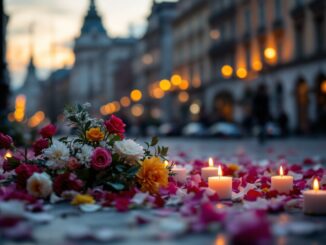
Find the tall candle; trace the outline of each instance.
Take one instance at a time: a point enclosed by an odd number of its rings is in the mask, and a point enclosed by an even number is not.
[[[283,167],[281,165],[279,172],[280,175],[271,177],[271,189],[278,191],[280,193],[284,193],[288,194],[293,188],[293,177],[284,175]]]
[[[220,199],[231,199],[232,195],[232,177],[226,176],[222,176],[222,173],[221,166],[218,166],[218,176],[216,176],[208,177],[208,187],[216,191]]]
[[[185,183],[187,178],[187,176],[186,169],[182,167],[173,167],[172,171],[174,174],[174,176],[173,177],[176,182]]]
[[[316,215],[326,215],[326,191],[322,190],[319,190],[319,183],[317,179],[314,179],[313,186],[313,190],[308,190],[303,192],[304,201],[303,204],[303,210],[305,214]]]
[[[214,162],[212,158],[209,158],[208,162],[209,166],[207,167],[202,168],[201,171],[202,179],[207,182],[209,177],[214,176],[216,176],[218,171],[218,168],[216,167],[214,167]]]

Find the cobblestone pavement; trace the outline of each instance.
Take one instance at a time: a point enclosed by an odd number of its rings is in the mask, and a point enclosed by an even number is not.
[[[4,244],[8,245],[15,244],[38,244],[42,245],[59,244],[158,244],[176,244],[199,245],[211,244],[226,245],[223,235],[215,233],[208,233],[196,235],[190,234],[173,239],[154,240],[155,234],[167,227],[159,223],[152,225],[137,226],[132,224],[133,217],[138,214],[153,216],[158,216],[155,210],[143,210],[131,211],[127,213],[117,213],[112,209],[91,213],[82,213],[76,208],[64,204],[60,204],[48,212],[55,217],[52,221],[46,224],[39,224],[34,227],[35,241],[22,242],[0,241],[0,244]],[[192,157],[202,158],[214,155],[218,155],[229,159],[235,152],[244,151],[248,153],[253,159],[276,159],[280,156],[287,156],[290,162],[302,161],[305,157],[326,158],[326,139],[300,139],[276,140],[270,141],[264,146],[259,146],[255,140],[236,140],[196,139],[169,139],[162,139],[161,143],[169,146],[172,154],[182,151],[190,153]],[[290,244],[299,244],[309,245],[326,244],[326,217],[311,217],[303,215],[300,211],[294,213],[288,214],[271,215],[269,218],[273,221],[275,229],[282,229],[284,223],[292,223],[298,225],[293,234],[280,235],[274,238],[271,244],[277,244],[281,245]],[[103,229],[103,227],[121,235],[124,239],[116,241],[97,243],[83,239],[81,241],[67,240],[67,236],[77,235],[81,230],[86,229],[96,230]],[[305,235],[301,231],[299,236],[295,231],[309,229],[309,224],[317,224],[322,226],[325,230],[316,234],[309,232]]]

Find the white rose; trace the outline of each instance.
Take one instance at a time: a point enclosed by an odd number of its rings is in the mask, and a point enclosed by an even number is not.
[[[91,157],[93,153],[93,147],[92,147],[88,145],[83,145],[80,149],[80,151],[76,154],[76,158],[80,161],[80,163],[85,165],[88,166],[89,166],[89,163],[91,159]]]
[[[49,176],[45,173],[34,173],[27,181],[27,189],[28,193],[36,197],[41,197],[45,198],[49,196],[52,192],[52,182]]]
[[[48,160],[46,163],[47,166],[51,168],[64,168],[70,156],[70,153],[68,147],[63,143],[57,140],[54,140],[51,146],[45,150],[44,151],[44,156],[48,158]]]
[[[124,157],[128,159],[129,160],[138,160],[144,157],[144,150],[142,146],[138,144],[134,141],[130,139],[124,140],[115,142],[114,147],[114,152],[118,154],[122,157]]]

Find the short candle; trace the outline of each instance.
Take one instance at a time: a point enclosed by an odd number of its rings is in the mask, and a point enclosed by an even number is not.
[[[208,162],[209,166],[210,167],[205,167],[201,169],[201,171],[202,179],[207,182],[209,177],[214,176],[218,175],[217,174],[218,168],[216,167],[214,167],[214,162],[212,158],[209,158]]]
[[[226,176],[222,176],[222,173],[221,166],[218,166],[218,176],[216,176],[208,177],[208,187],[214,190],[218,195],[220,199],[231,199],[232,197],[232,177]]]
[[[293,177],[291,176],[284,175],[283,167],[281,166],[279,171],[280,175],[271,177],[271,189],[278,191],[279,193],[283,193],[288,194],[292,189],[293,191]]]
[[[173,167],[172,171],[174,174],[174,176],[173,177],[176,182],[185,183],[187,178],[187,176],[186,169],[182,167]]]
[[[304,201],[303,204],[303,210],[305,214],[314,215],[326,215],[326,191],[322,190],[319,189],[319,183],[317,179],[315,177],[313,184],[313,190],[308,190],[303,192]]]

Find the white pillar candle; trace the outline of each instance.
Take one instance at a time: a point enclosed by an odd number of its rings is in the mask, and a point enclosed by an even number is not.
[[[217,176],[218,168],[216,167],[214,167],[214,163],[212,158],[209,158],[208,162],[209,166],[210,167],[205,167],[201,169],[201,175],[203,180],[207,182],[209,177],[213,176]]]
[[[216,176],[208,177],[208,187],[216,191],[220,199],[231,199],[232,197],[232,177],[226,176],[222,176],[222,173],[221,166],[218,166],[218,176]]]
[[[279,193],[283,193],[288,194],[292,189],[293,191],[293,177],[284,175],[283,167],[281,165],[280,170],[280,175],[271,177],[271,189],[278,191]]]
[[[316,215],[326,215],[326,191],[322,190],[319,190],[319,183],[317,179],[315,179],[313,183],[313,190],[308,190],[303,192],[304,201],[303,204],[303,210],[305,214]]]
[[[176,182],[185,183],[187,178],[187,176],[186,169],[182,167],[173,167],[172,172],[174,173],[173,177]]]

